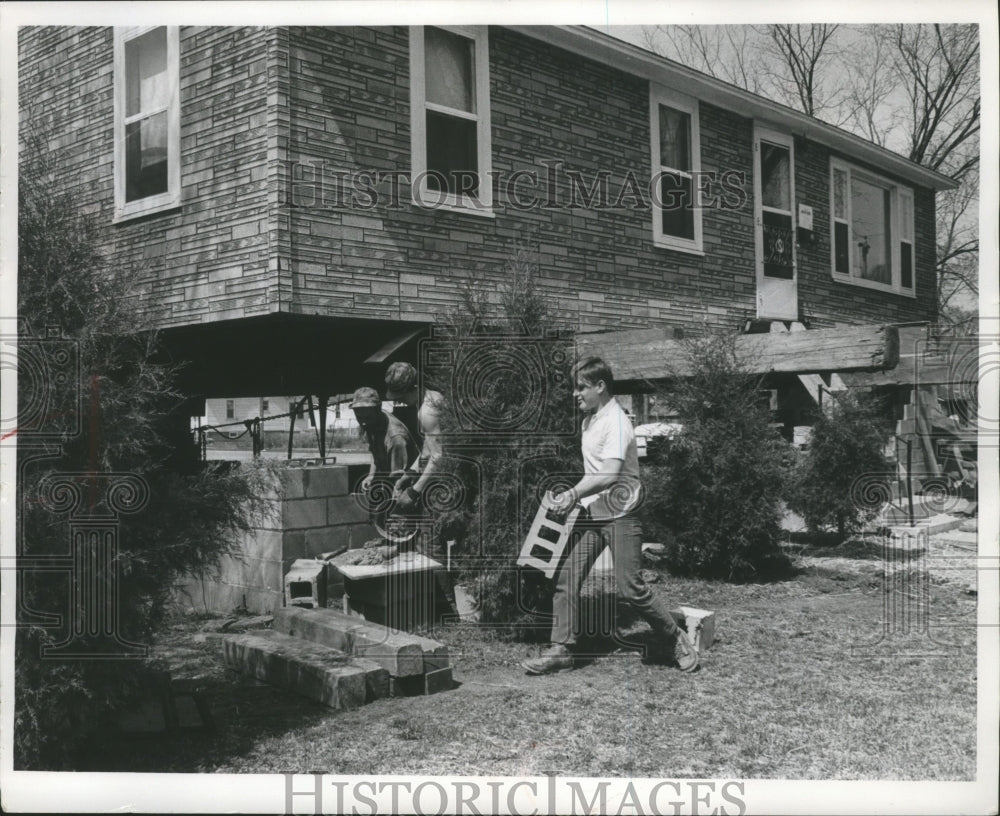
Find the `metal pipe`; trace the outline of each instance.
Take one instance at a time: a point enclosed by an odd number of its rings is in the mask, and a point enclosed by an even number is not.
[[[907,492],[909,508],[909,518],[910,526],[913,527],[915,522],[914,517],[913,492],[912,487],[912,445],[910,440],[904,439],[906,444],[907,460],[906,478],[907,486]]]

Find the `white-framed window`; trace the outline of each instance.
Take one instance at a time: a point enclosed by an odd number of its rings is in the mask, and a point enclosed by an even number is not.
[[[177,26],[148,26],[131,28],[116,27],[114,33],[115,104],[114,109],[114,145],[115,219],[120,220],[179,206],[180,199],[179,30]]]
[[[862,286],[910,295],[915,295],[914,211],[912,189],[837,159],[831,159],[831,266],[834,279]]]
[[[656,84],[650,83],[650,123],[653,182],[653,232],[655,245],[678,250],[697,253],[702,253],[701,189],[697,179],[700,168],[700,138],[697,100],[676,93]]]
[[[226,419],[235,419],[235,400],[231,399],[227,399],[225,405],[226,415]]]
[[[414,204],[434,208],[460,209],[492,216],[491,142],[488,31],[486,26],[464,27],[412,26],[410,31],[411,109],[411,165]]]

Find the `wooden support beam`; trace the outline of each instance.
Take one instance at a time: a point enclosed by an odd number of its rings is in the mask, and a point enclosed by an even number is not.
[[[780,333],[741,335],[736,338],[736,356],[753,373],[777,372],[794,374],[842,371],[879,371],[893,368],[899,360],[899,336],[895,326],[867,325]],[[578,356],[601,356],[611,367],[616,379],[626,381],[660,380],[691,373],[683,341],[667,335],[666,329],[641,329],[576,335]]]

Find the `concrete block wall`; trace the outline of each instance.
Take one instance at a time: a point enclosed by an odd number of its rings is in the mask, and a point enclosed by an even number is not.
[[[224,559],[217,574],[187,582],[177,590],[177,604],[194,610],[226,613],[245,604],[248,610],[258,613],[272,611],[283,606],[283,579],[293,561],[299,558],[310,558],[341,547],[357,548],[378,535],[368,521],[368,514],[349,492],[348,468],[342,465],[289,468],[284,470],[270,500],[272,512],[260,525],[241,538],[238,557]]]

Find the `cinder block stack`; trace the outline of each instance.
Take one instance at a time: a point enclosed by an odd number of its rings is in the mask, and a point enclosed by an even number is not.
[[[417,694],[428,694],[451,689],[453,677],[447,646],[437,641],[391,628],[330,609],[312,609],[285,607],[275,613],[274,628],[278,631],[375,662],[389,672],[389,696],[409,696]]]
[[[322,553],[360,547],[378,534],[369,521],[368,512],[350,491],[349,468],[343,465],[322,465],[307,467],[292,467],[282,471],[266,498],[270,504],[270,512],[259,524],[241,536],[238,554],[222,559],[218,573],[192,579],[176,588],[177,597],[189,608],[227,613],[237,606],[256,613],[272,612],[283,605],[284,578],[294,562],[300,559],[314,559]]]
[[[253,631],[223,638],[224,663],[232,669],[303,695],[337,709],[351,709],[380,698],[429,694],[452,689],[453,681],[447,646],[436,641],[369,622],[330,609],[287,606],[276,611],[272,630]]]

